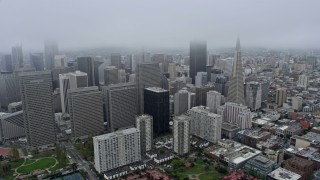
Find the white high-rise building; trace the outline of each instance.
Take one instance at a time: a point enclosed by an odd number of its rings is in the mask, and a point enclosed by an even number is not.
[[[195,78],[195,86],[199,87],[202,86],[206,85],[207,83],[207,72],[197,72],[197,74]]]
[[[68,65],[68,61],[66,56],[64,55],[55,55],[54,58],[54,67],[56,68],[63,67],[67,67]]]
[[[140,129],[140,136],[141,152],[143,153],[151,150],[152,149],[153,135],[153,117],[149,115],[144,114],[140,116],[137,116],[136,119],[136,127],[139,131]]]
[[[217,143],[221,138],[221,133],[222,119],[221,115],[215,114],[210,112],[206,107],[202,106],[196,106],[198,107],[194,107],[189,111],[191,120],[191,126],[190,130],[191,134],[192,134],[208,141],[213,143]]]
[[[183,115],[179,116],[175,116],[173,119],[173,148],[174,152],[180,155],[182,155],[187,154],[190,150],[190,117]]]
[[[234,124],[235,124],[242,129],[252,128],[252,115],[250,110],[248,107],[241,104],[240,104],[228,102],[222,106],[219,107],[217,111],[217,114],[221,115],[224,122],[228,122]]]
[[[75,72],[63,74],[59,74],[60,93],[61,103],[62,113],[68,113],[68,104],[67,91],[70,89],[74,89],[82,87],[87,87],[88,85],[88,78],[87,73],[82,72],[78,71],[75,71]]]
[[[246,97],[246,105],[252,110],[256,110],[260,108],[261,106],[261,100],[262,94],[261,85],[260,83],[251,81],[246,84],[245,99]]]
[[[178,116],[179,115],[180,115],[188,110],[188,102],[189,94],[187,90],[180,90],[179,92],[175,93],[174,100],[174,115]]]
[[[308,76],[304,74],[300,75],[299,76],[298,83],[298,87],[302,87],[306,88],[309,84],[309,76]]]
[[[303,98],[298,96],[294,97],[292,99],[292,109],[297,111],[301,111],[302,109]]]
[[[133,163],[141,160],[140,137],[140,131],[134,127],[129,129],[121,130],[115,132],[93,137],[94,153],[95,168],[99,173],[118,168],[119,167]]]
[[[217,108],[222,104],[222,97],[221,93],[220,93],[216,91],[210,91],[208,92],[207,93],[207,107],[209,108],[210,112],[216,113],[217,112]]]
[[[176,65],[175,63],[169,63],[168,69],[171,82],[172,81],[174,81],[175,80],[177,76]]]
[[[277,103],[278,107],[282,107],[283,105],[283,103],[285,103],[287,99],[287,89],[285,88],[278,88],[276,91],[276,105]]]

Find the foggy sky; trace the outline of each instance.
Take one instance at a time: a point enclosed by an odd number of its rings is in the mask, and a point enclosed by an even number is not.
[[[69,48],[85,48],[107,46],[132,47],[136,46],[153,47],[175,47],[188,48],[190,40],[206,40],[209,47],[226,47],[234,46],[238,34],[241,36],[241,46],[283,47],[306,48],[320,48],[320,1],[316,0],[227,0],[220,1],[208,0],[112,0],[105,0],[0,0],[0,52],[9,52],[13,45],[22,44],[24,49],[43,49],[44,39],[57,40],[60,49]]]

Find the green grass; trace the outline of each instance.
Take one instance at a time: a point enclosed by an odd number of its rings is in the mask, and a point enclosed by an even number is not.
[[[35,162],[37,160],[30,159],[26,159],[26,162],[23,164],[26,165],[31,164]]]
[[[14,180],[13,172],[9,174],[4,176],[3,179],[6,180]]]
[[[50,168],[50,167],[54,165],[56,161],[54,161],[56,160],[50,157],[45,157],[47,158],[43,158],[39,160],[34,163],[27,165],[21,167],[17,169],[17,172],[20,173],[24,174],[29,173],[35,170],[42,169]]]
[[[200,180],[215,180],[220,178],[224,176],[224,175],[217,172],[215,173],[209,173],[201,174],[199,177]]]

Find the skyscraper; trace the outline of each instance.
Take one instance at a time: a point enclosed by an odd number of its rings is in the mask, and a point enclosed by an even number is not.
[[[37,72],[24,72],[19,75],[20,82],[20,86],[21,98],[23,104],[23,108],[24,126],[26,131],[27,141],[29,148],[37,148],[46,147],[49,145],[53,145],[56,141],[56,133],[54,121],[52,90],[51,73],[48,71],[41,71]]]
[[[54,58],[54,66],[55,68],[64,67],[68,67],[68,61],[66,56],[64,55],[55,55]]]
[[[286,102],[287,98],[287,89],[285,88],[278,88],[276,91],[276,101],[275,101],[278,106],[278,107],[282,107],[284,102]]]
[[[121,60],[121,54],[119,53],[112,53],[111,56],[110,60],[111,58],[111,66],[115,66],[116,68],[121,69],[122,65]]]
[[[41,53],[31,53],[30,56],[30,62],[31,66],[33,66],[36,70],[37,71],[43,71],[44,69],[44,65],[43,54]]]
[[[136,127],[139,131],[140,129],[140,136],[141,152],[144,153],[151,150],[152,149],[153,135],[153,120],[152,116],[144,114],[140,116],[137,116],[136,119]]]
[[[150,87],[144,89],[144,113],[147,114],[151,115],[153,118],[153,131],[154,137],[156,137],[169,131],[169,91],[156,87]]]
[[[88,86],[95,86],[95,81],[94,64],[94,59],[91,57],[78,57],[77,59],[78,71],[79,69],[82,73],[83,72],[87,73],[88,79]]]
[[[207,85],[207,86],[196,87],[195,90],[196,91],[195,94],[195,105],[198,106],[203,105],[201,106],[206,106],[207,104],[207,92],[211,91],[209,90],[214,90],[214,87],[212,86]]]
[[[135,84],[131,83],[126,83],[124,84],[111,85],[104,87],[103,88],[103,92],[106,110],[107,121],[111,130],[113,131],[121,128],[133,126],[135,125],[135,117],[137,114],[137,105],[136,98],[137,90]]]
[[[252,126],[252,115],[250,110],[248,107],[241,104],[231,103],[233,102],[228,102],[221,106],[219,107],[217,111],[217,114],[221,115],[222,117],[223,122],[228,122],[234,124],[235,124],[242,129],[251,128]]]
[[[140,131],[134,127],[129,129],[121,130],[115,132],[93,137],[95,169],[100,173],[133,163],[141,160],[140,137]]]
[[[195,81],[195,77],[198,71],[199,72],[206,72],[207,54],[207,47],[206,42],[198,41],[194,41],[190,43],[190,77],[192,78],[192,82],[194,85]]]
[[[191,124],[191,128],[190,132],[194,135],[213,143],[217,143],[221,138],[221,132],[222,120],[221,115],[215,114],[210,112],[206,107],[202,106],[196,106],[198,107],[194,107],[188,112],[190,112]]]
[[[105,83],[104,83],[106,86],[112,84],[118,84],[119,82],[119,73],[118,69],[114,66],[107,66],[104,70],[104,79]]]
[[[307,63],[313,68],[311,69],[315,69],[317,65],[317,57],[315,56],[307,56]]]
[[[175,63],[169,63],[168,70],[170,75],[170,79],[171,81],[175,80],[177,76],[176,65]]]
[[[207,84],[207,72],[197,72],[197,74],[195,78],[196,79],[195,83],[195,87],[196,86],[198,87],[203,86]]]
[[[183,115],[179,116],[175,116],[173,119],[173,149],[176,154],[181,155],[187,154],[190,150],[190,117]]]
[[[18,69],[23,67],[23,55],[22,46],[20,45],[21,46],[16,46],[12,47],[12,62],[14,69]]]
[[[3,72],[13,72],[13,69],[12,58],[11,54],[5,54],[7,55],[3,55],[0,60],[0,73]]]
[[[138,64],[137,64],[135,80],[137,88],[138,93],[137,96],[138,106],[138,110],[139,114],[143,114],[144,112],[144,89],[148,87],[161,87],[160,82],[160,77],[161,77],[159,65],[156,63],[142,63]]]
[[[217,108],[222,104],[221,99],[222,99],[222,95],[219,92],[215,91],[210,91],[208,92],[207,93],[207,107],[208,107],[210,112],[217,113]]]
[[[0,73],[0,104],[3,108],[7,108],[8,105],[13,102],[17,102],[20,101],[21,98],[19,89],[18,78],[16,74],[14,73]]]
[[[252,82],[248,82],[246,85],[246,104],[251,110],[258,110],[261,106],[261,99],[262,95],[261,84],[257,82],[251,81]]]
[[[187,111],[188,109],[188,102],[189,92],[186,90],[180,90],[179,92],[175,93],[174,98],[174,115],[178,116]]]
[[[240,41],[239,37],[238,37],[236,45],[236,49],[234,59],[232,76],[231,77],[230,86],[228,90],[228,101],[240,104],[245,104],[244,93],[244,80],[242,64],[241,55],[240,45]]]
[[[74,89],[70,89],[68,92],[68,103],[71,122],[72,138],[79,138],[86,137],[89,135],[93,135],[101,133],[104,129],[103,110],[102,94],[100,90],[99,92],[97,85],[92,87],[85,87]]]
[[[58,46],[56,42],[50,41],[45,41],[44,44],[44,54],[45,64],[46,70],[52,70],[54,67],[54,59],[55,55],[57,55],[59,51],[58,50]]]
[[[68,108],[68,104],[67,91],[70,89],[74,89],[82,87],[87,87],[88,85],[88,80],[87,73],[76,71],[76,72],[64,74],[59,74],[59,78],[60,90],[61,103],[62,113],[69,113]]]
[[[227,84],[228,80],[227,77],[226,77],[222,75],[218,75],[215,81],[212,82],[214,82],[215,90],[222,94],[222,95],[226,97],[228,94],[228,89]],[[211,76],[211,80],[213,79]]]

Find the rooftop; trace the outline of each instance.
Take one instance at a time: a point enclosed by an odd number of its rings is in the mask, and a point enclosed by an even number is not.
[[[223,122],[222,125],[222,129],[228,130],[232,130],[241,129],[236,125],[231,123],[225,122]]]
[[[109,138],[116,137],[122,135],[130,134],[132,133],[139,132],[139,130],[135,128],[128,128],[130,129],[119,130],[114,132],[101,135],[93,137],[93,139],[100,140],[104,140]]]
[[[280,180],[298,180],[302,177],[300,175],[293,172],[280,167],[279,168],[275,170],[268,174],[268,176],[269,176],[275,179]]]
[[[159,87],[147,87],[149,88],[144,88],[147,90],[159,93],[162,92],[168,92],[168,90],[163,89]]]

